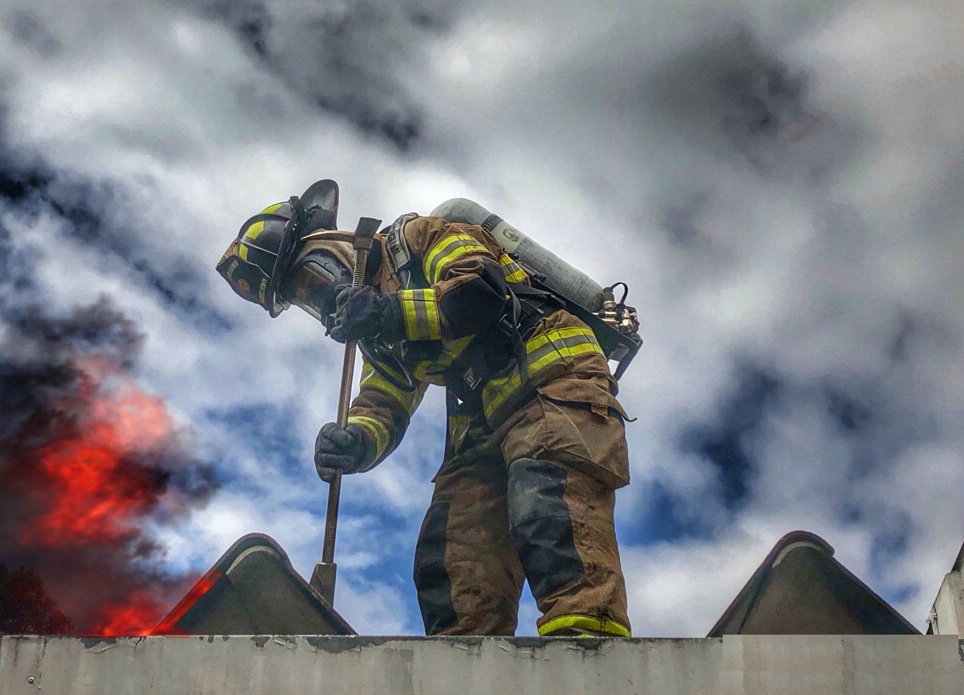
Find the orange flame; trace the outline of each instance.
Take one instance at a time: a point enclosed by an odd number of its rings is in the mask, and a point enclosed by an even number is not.
[[[155,504],[161,491],[146,469],[123,463],[123,457],[144,445],[154,444],[172,432],[171,420],[160,400],[128,387],[122,392],[99,397],[93,404],[88,421],[80,424],[78,436],[50,443],[38,452],[40,467],[50,481],[50,487],[42,492],[47,498],[47,513],[26,530],[26,540],[45,545],[76,544],[80,542],[104,542],[121,538],[133,529],[136,519]],[[136,432],[144,433],[141,442],[137,442]]]
[[[42,503],[45,512],[23,527],[22,540],[28,544],[61,548],[122,542],[137,535],[139,521],[158,505],[166,486],[166,472],[159,467],[138,461],[138,455],[155,448],[174,434],[174,425],[162,401],[139,390],[115,362],[103,359],[88,359],[81,364],[84,374],[77,395],[62,405],[65,411],[80,414],[70,435],[45,445],[36,452],[38,467],[45,481],[43,488],[31,491]],[[149,589],[136,591],[121,603],[108,603],[99,607],[100,616],[91,630],[96,635],[146,635],[165,612],[165,598]]]
[[[224,576],[222,572],[215,568],[210,571],[199,580],[176,606],[150,634],[159,635],[177,635],[184,634],[178,623],[191,607],[207,593]]]
[[[103,607],[104,615],[101,621],[94,627],[93,634],[100,636],[145,636],[151,634],[150,624],[158,615],[163,613],[163,607],[157,598],[142,592],[137,592],[123,604],[109,604]]]

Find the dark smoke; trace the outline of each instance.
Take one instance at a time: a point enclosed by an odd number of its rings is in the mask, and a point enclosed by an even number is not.
[[[709,150],[738,156],[767,176],[778,174],[803,176],[804,180],[819,181],[862,147],[861,135],[855,125],[821,110],[813,101],[810,89],[811,74],[781,57],[779,48],[769,45],[753,32],[737,24],[722,28],[711,37],[667,59],[654,84],[652,105],[671,129],[685,136],[687,141]]]
[[[281,13],[269,3],[258,0],[192,0],[204,15],[230,28],[252,56],[277,79],[318,109],[343,119],[365,134],[389,143],[402,152],[412,150],[425,135],[423,107],[400,85],[399,68],[422,59],[420,48],[446,30],[452,21],[451,3],[427,3],[420,0],[403,0],[389,4],[364,0],[343,5],[318,4],[302,15],[287,5]]]
[[[18,9],[9,13],[5,19],[5,28],[15,40],[31,49],[44,58],[57,58],[63,53],[62,43],[48,27],[42,18],[36,14],[26,9]]]
[[[106,300],[54,316],[38,306],[17,311],[18,316],[7,324],[0,350],[0,563],[35,574],[75,630],[82,634],[141,633],[153,627],[195,577],[171,576],[163,571],[163,551],[143,530],[144,523],[154,518],[170,522],[183,518],[204,504],[217,487],[212,467],[193,456],[183,434],[173,427],[162,402],[138,389],[129,373],[136,365],[142,338],[133,323]]]
[[[130,226],[139,223],[135,215],[131,221],[131,211],[137,208],[138,197],[130,186],[114,181],[93,181],[69,172],[53,172],[41,161],[23,162],[3,143],[3,109],[0,103],[0,204],[28,219],[46,215],[62,221],[59,232],[68,242],[96,248],[105,266],[110,266],[110,272],[121,271],[134,288],[146,290],[177,317],[207,335],[231,330],[232,322],[220,309],[206,300],[206,270],[202,271],[198,260],[185,250],[173,246],[163,251],[146,246],[137,239],[150,238],[150,232],[133,231]],[[10,230],[0,220],[0,287],[10,282],[18,283],[12,290],[25,291],[33,282],[30,271],[33,261],[15,250]],[[0,308],[8,312],[16,294],[0,302]]]
[[[720,406],[715,422],[685,427],[680,438],[681,449],[687,453],[697,453],[713,466],[719,481],[719,494],[727,509],[739,509],[749,500],[754,475],[759,464],[750,445],[753,437],[759,430],[769,409],[779,397],[782,385],[778,376],[756,365],[748,364],[740,368],[736,389]]]

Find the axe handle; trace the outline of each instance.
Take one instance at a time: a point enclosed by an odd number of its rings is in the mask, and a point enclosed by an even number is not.
[[[333,563],[335,541],[342,477],[342,470],[337,470],[329,485],[324,542],[322,556],[322,563]],[[347,424],[351,395],[356,349],[356,342],[350,339],[345,345],[340,389],[336,422],[343,429]],[[355,276],[351,286],[361,286],[357,280],[357,270],[359,266],[364,269],[360,261],[367,260],[368,251],[359,251],[357,255]]]
[[[353,244],[356,254],[352,283],[353,287],[363,286],[367,262],[374,235],[382,222],[371,218],[361,218],[356,229]],[[324,541],[321,564],[334,567],[334,551],[342,477],[342,472],[338,470],[329,485]],[[346,427],[350,403],[356,349],[356,341],[346,341],[336,423],[341,427]],[[334,570],[331,571],[331,586],[324,589],[330,602],[333,597],[334,589]]]

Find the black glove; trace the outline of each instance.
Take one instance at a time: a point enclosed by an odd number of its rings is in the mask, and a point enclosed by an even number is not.
[[[398,299],[392,294],[383,295],[370,286],[353,287],[343,286],[336,289],[335,302],[335,311],[328,326],[331,337],[338,342],[343,343],[352,340],[378,337],[388,343],[392,343],[404,337],[404,324]]]
[[[320,430],[315,442],[315,463],[318,474],[325,482],[331,482],[339,468],[345,473],[353,473],[367,468],[374,458],[368,444],[359,427],[350,424],[343,428],[334,423],[327,423]]]

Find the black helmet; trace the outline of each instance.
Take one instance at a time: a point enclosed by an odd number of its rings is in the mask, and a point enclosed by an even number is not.
[[[339,191],[336,181],[325,179],[311,185],[300,198],[292,197],[289,201],[271,205],[246,221],[215,267],[238,295],[265,308],[274,318],[289,305],[287,299],[279,294],[293,261],[298,254],[305,234],[319,229],[336,230]]]

